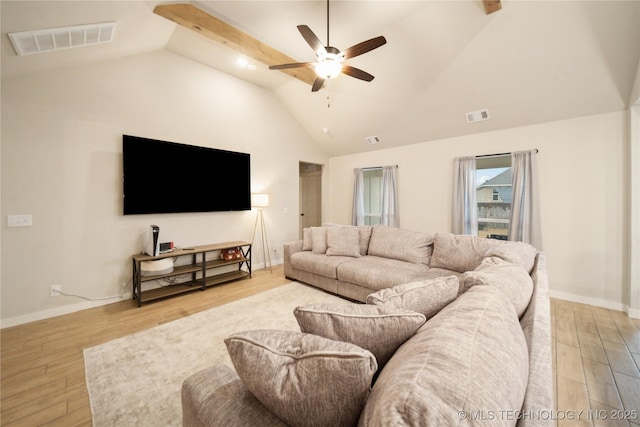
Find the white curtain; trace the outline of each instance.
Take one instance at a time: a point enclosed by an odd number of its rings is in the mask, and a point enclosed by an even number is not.
[[[512,174],[512,182],[513,196],[509,232],[509,240],[526,242],[534,246],[539,250],[542,250],[542,245],[539,210],[539,201],[537,179],[537,163],[536,156],[537,150],[530,150],[532,151],[513,152],[511,160]]]
[[[472,156],[454,158],[454,171],[453,234],[462,234],[477,235],[478,230],[477,223],[476,170],[476,159]]]
[[[353,170],[355,175],[354,186],[354,198],[353,203],[352,224],[357,226],[364,225],[365,214],[364,207],[364,186],[363,169],[357,168]]]
[[[381,202],[382,206],[381,219],[381,224],[399,228],[399,218],[397,188],[397,166],[383,166],[383,184]]]

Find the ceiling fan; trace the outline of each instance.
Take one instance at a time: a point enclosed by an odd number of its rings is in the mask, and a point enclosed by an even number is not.
[[[362,70],[344,63],[345,60],[361,55],[386,44],[386,40],[383,36],[379,36],[354,45],[343,51],[331,46],[329,40],[329,0],[327,0],[327,43],[325,47],[320,40],[308,26],[304,25],[298,25],[297,27],[302,36],[315,52],[317,57],[315,62],[292,63],[268,66],[272,70],[280,70],[294,68],[310,67],[314,68],[317,76],[314,81],[312,87],[312,92],[316,92],[323,86],[325,81],[335,77],[342,73],[355,78],[368,82],[373,80],[374,76]]]

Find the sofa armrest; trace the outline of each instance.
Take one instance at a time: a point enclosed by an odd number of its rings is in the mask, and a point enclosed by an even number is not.
[[[284,273],[285,277],[293,277],[293,268],[291,265],[291,261],[290,259],[293,254],[299,252],[303,250],[303,240],[297,240],[295,241],[284,242],[284,251],[283,249],[284,257]]]
[[[247,426],[256,425],[272,427],[287,427],[284,423],[263,406],[244,385],[232,368],[223,364],[217,364],[191,375],[185,380],[182,386],[183,427],[223,426]]]
[[[551,339],[551,324],[547,261],[544,253],[538,252],[532,275],[534,283],[534,288],[530,303],[520,321],[529,349],[529,382],[522,409],[523,413],[530,414],[551,413],[554,407],[554,399]],[[518,421],[518,427],[552,427],[553,423],[552,417],[526,417]]]

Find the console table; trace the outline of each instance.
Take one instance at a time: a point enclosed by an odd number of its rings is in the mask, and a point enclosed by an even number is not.
[[[227,282],[244,278],[251,277],[251,243],[240,241],[235,241],[216,244],[197,246],[179,249],[156,256],[151,256],[139,254],[133,256],[133,298],[137,301],[138,307],[145,302],[196,290],[204,290],[208,287]],[[180,257],[191,257],[189,264],[175,266],[172,272],[166,274],[148,275],[142,276],[141,262]],[[143,282],[174,277],[184,275],[190,275],[190,280],[145,291],[141,289]],[[219,254],[223,249],[241,248],[241,258],[230,260],[220,259]],[[214,269],[237,264],[237,270],[219,273],[215,273]],[[206,254],[210,255],[208,260]]]

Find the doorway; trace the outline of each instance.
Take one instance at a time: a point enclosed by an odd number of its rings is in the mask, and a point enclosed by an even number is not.
[[[300,214],[299,221],[299,236],[302,240],[303,234],[303,228],[320,226],[322,221],[322,165],[303,162],[299,162],[299,210]]]

